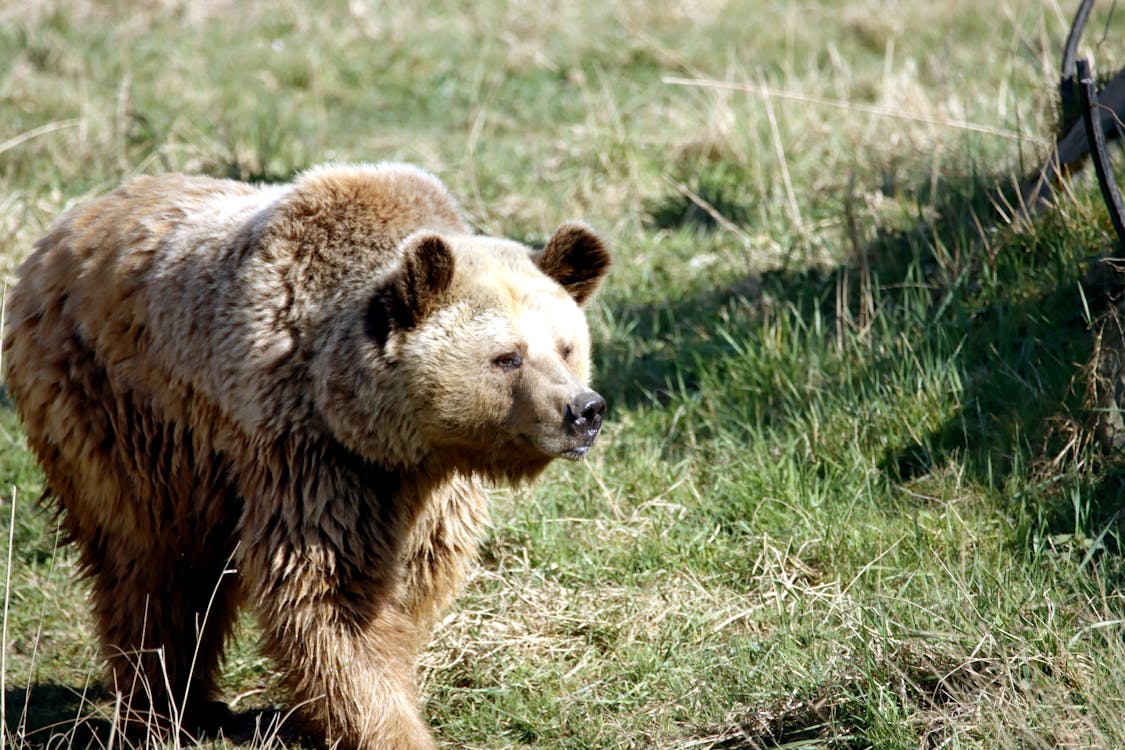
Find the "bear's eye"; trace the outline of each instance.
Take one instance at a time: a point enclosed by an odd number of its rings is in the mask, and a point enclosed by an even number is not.
[[[522,358],[519,352],[514,351],[501,354],[493,359],[493,365],[501,369],[508,370],[514,370],[518,368],[522,365]]]
[[[569,344],[562,344],[560,351],[560,355],[564,360],[569,361],[573,352],[573,346]]]

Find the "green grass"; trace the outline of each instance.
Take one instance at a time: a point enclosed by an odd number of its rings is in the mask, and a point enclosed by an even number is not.
[[[444,746],[472,748],[1021,748],[1125,746],[1123,501],[1125,461],[1093,440],[1092,367],[1101,328],[1120,294],[1123,280],[1098,259],[1114,252],[1110,223],[1089,176],[1075,178],[1056,207],[1019,226],[1006,223],[994,205],[1043,158],[1056,118],[1051,91],[1072,8],[1051,3],[701,3],[688,6],[642,3],[333,3],[129,3],[84,1],[0,10],[0,270],[8,279],[57,212],[140,172],[182,170],[255,180],[282,179],[320,160],[410,160],[441,175],[480,230],[538,243],[566,218],[586,218],[612,242],[617,265],[591,312],[598,386],[612,406],[604,437],[586,463],[554,466],[535,488],[498,492],[480,574],[440,627],[423,661],[426,710]],[[109,715],[72,550],[60,545],[54,520],[33,506],[42,484],[8,404],[0,412],[0,478],[9,558],[4,676],[6,722],[18,747],[84,745],[75,717]],[[266,706],[282,699],[247,627],[227,660],[227,696]],[[1105,8],[1091,20],[1086,39],[1101,71],[1117,69],[1125,16]],[[668,84],[665,77],[719,79],[755,92]],[[870,107],[896,110],[914,120],[870,114]]]

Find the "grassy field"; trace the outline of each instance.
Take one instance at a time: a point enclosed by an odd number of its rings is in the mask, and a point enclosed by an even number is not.
[[[592,311],[598,388],[611,403],[605,436],[584,464],[555,466],[536,488],[497,492],[481,572],[439,629],[423,663],[426,712],[446,748],[1125,748],[1124,460],[1093,439],[1105,384],[1093,375],[1125,281],[1104,259],[1115,251],[1107,213],[1088,174],[1071,181],[1053,209],[1012,225],[1004,196],[1043,159],[1057,123],[1052,89],[1073,6],[1054,2],[641,2],[289,2],[39,0],[0,6],[0,271],[11,284],[18,264],[58,211],[139,173],[178,170],[273,181],[324,160],[411,160],[441,176],[479,230],[539,243],[564,219],[585,218],[611,240],[617,265]],[[108,713],[73,551],[59,544],[55,520],[33,504],[43,484],[8,404],[0,412],[1,560],[6,560],[3,658],[4,718],[13,747],[84,745],[74,720]],[[225,694],[241,708],[281,701],[248,624],[227,659]],[[1085,49],[1103,72],[1122,66],[1125,14],[1103,3],[1088,26]],[[736,88],[677,83],[674,79],[723,81]]]

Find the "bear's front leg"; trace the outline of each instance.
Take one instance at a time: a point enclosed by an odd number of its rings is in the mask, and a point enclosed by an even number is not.
[[[421,645],[425,645],[433,625],[461,589],[476,563],[480,538],[488,519],[487,501],[482,489],[473,479],[454,474],[445,485],[435,485],[428,502],[414,524],[404,547],[405,575],[400,589],[402,606],[413,618]]]
[[[359,612],[351,605],[324,594],[308,596],[308,579],[300,585],[306,595],[295,600],[287,596],[267,597],[258,608],[268,652],[281,669],[299,720],[299,730],[327,747],[343,750],[436,750],[429,729],[419,714],[416,678],[417,635],[411,618],[392,600],[370,612]]]

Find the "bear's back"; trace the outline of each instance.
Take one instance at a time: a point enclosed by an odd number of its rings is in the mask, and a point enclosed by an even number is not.
[[[303,418],[301,340],[317,336],[317,326],[395,266],[399,241],[420,229],[468,232],[455,203],[438,180],[413,166],[392,164],[319,166],[282,185],[254,186],[232,181],[175,174],[135,178],[110,194],[73,208],[59,218],[20,269],[20,281],[8,296],[5,344],[10,389],[32,431],[80,362],[88,371],[84,379],[108,381],[116,391],[162,399],[154,406],[174,417],[186,411],[182,398],[205,398],[215,409],[252,431],[270,422],[277,428]],[[41,427],[52,435],[60,425]]]

